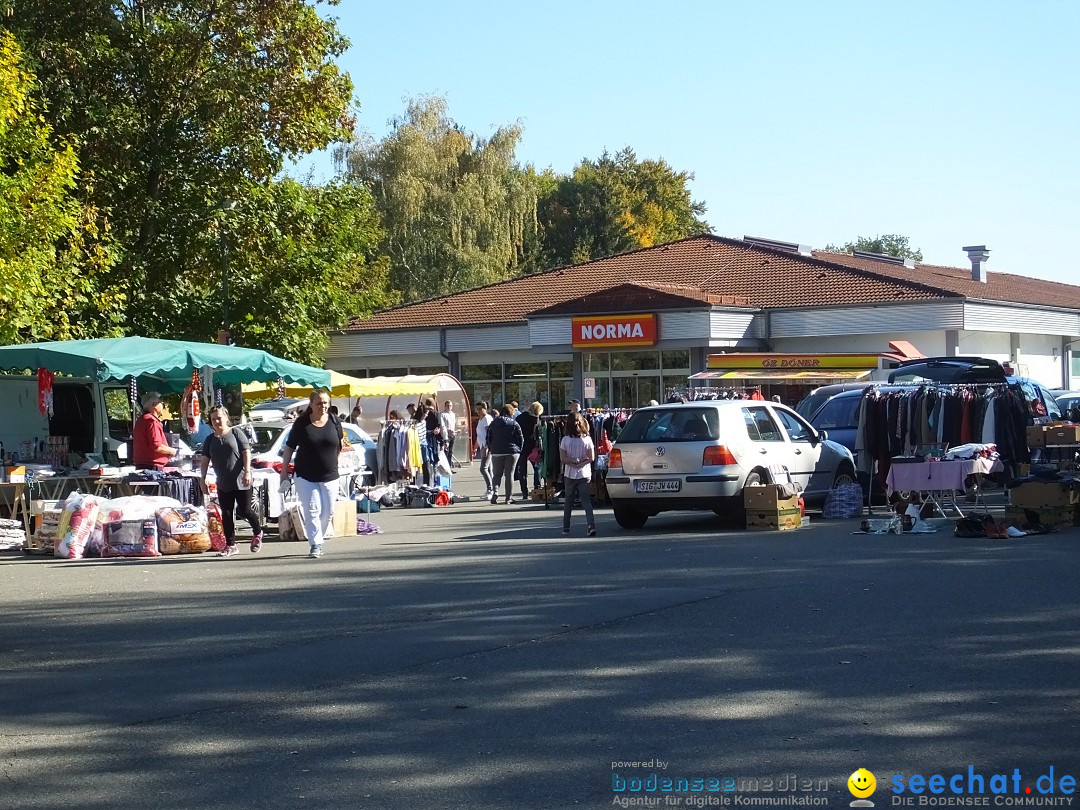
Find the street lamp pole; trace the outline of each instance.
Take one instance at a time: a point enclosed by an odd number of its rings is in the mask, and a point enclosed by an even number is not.
[[[225,224],[226,216],[236,208],[237,203],[232,200],[226,200],[221,203],[222,218],[219,230],[221,270],[222,282],[221,286],[222,302],[222,326],[218,335],[218,343],[226,345],[232,345],[233,341],[230,328],[229,303],[230,296],[229,289],[229,253],[228,236]]]

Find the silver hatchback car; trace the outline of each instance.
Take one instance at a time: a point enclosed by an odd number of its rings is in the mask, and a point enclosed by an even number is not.
[[[819,504],[833,485],[856,482],[852,453],[816,430],[792,409],[774,402],[746,400],[708,400],[648,407],[635,412],[626,423],[610,454],[606,484],[618,525],[631,529],[643,527],[648,517],[663,511],[692,509],[711,510],[723,515],[741,512],[743,487],[769,480],[768,470],[786,467],[797,484],[801,484],[806,503]]]

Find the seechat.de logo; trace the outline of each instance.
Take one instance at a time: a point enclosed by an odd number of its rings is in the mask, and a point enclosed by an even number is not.
[[[875,792],[877,784],[874,774],[865,768],[860,768],[851,774],[847,783],[849,791],[856,799],[849,804],[850,807],[874,807],[874,803],[867,798]]]

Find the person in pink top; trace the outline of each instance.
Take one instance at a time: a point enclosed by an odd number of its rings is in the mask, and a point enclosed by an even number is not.
[[[595,447],[589,435],[588,425],[585,418],[577,411],[567,414],[564,435],[559,446],[560,459],[563,466],[564,492],[563,524],[562,529],[563,535],[569,535],[572,511],[576,499],[580,498],[586,517],[588,537],[596,536],[596,532],[591,494],[591,466],[597,457]]]

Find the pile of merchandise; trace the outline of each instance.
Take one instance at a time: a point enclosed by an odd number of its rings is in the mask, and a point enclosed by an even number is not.
[[[50,553],[57,558],[73,560],[88,558],[157,557],[164,555],[201,553],[211,549],[211,539],[206,511],[202,508],[183,504],[174,499],[160,496],[130,496],[107,500],[74,491],[62,504],[62,509],[43,511],[41,524],[25,546],[27,553]]]

